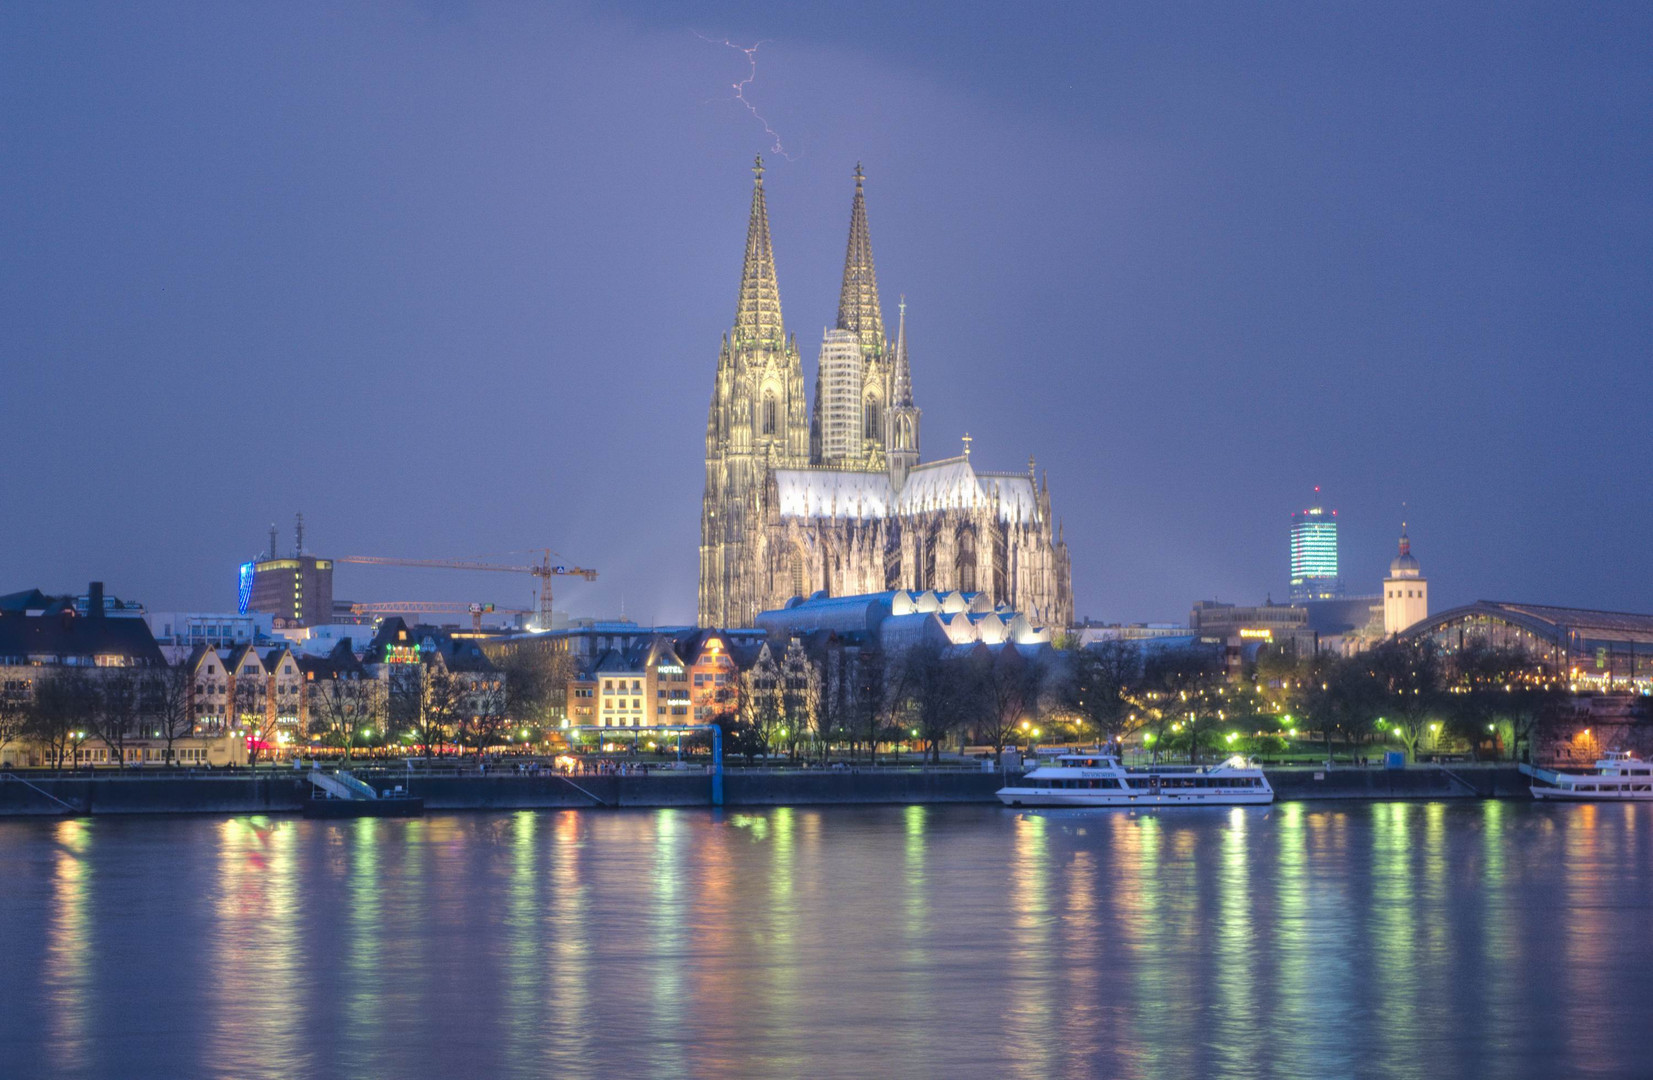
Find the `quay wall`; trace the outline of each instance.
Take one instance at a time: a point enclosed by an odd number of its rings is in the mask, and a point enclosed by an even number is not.
[[[1436,767],[1426,765],[1397,770],[1377,768],[1345,768],[1328,770],[1307,768],[1270,768],[1266,773],[1278,801],[1298,801],[1328,799],[1369,800],[1512,797],[1530,797],[1529,783],[1514,766],[1482,766]]]
[[[99,776],[0,778],[0,816],[54,816],[69,813],[114,814],[173,813],[295,813],[310,796],[310,787],[297,775],[275,773],[261,776],[167,777]],[[399,783],[424,799],[427,811],[700,806],[710,804],[711,778],[705,775],[595,776],[512,775],[414,777],[365,771],[357,774],[383,790]],[[822,771],[800,772],[730,772],[724,778],[725,806],[992,803],[1004,777],[997,773],[902,770]],[[1280,768],[1267,770],[1278,800],[1366,800],[1529,797],[1528,782],[1512,767],[1422,767],[1401,770]]]

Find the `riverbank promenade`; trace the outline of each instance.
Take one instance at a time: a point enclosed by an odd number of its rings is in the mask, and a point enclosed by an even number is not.
[[[275,768],[202,774],[142,772],[85,774],[11,773],[0,776],[0,817],[204,813],[299,813],[314,792],[301,771]],[[565,776],[559,773],[498,770],[490,773],[354,768],[352,774],[387,795],[398,789],[423,799],[426,810],[593,809],[711,806],[712,777],[701,771],[658,770],[646,773]],[[992,803],[1006,773],[947,767],[865,766],[824,769],[730,768],[724,774],[724,806]],[[1422,766],[1401,769],[1346,767],[1327,769],[1292,767],[1267,770],[1278,801],[1513,798],[1529,798],[1527,783],[1511,765]]]

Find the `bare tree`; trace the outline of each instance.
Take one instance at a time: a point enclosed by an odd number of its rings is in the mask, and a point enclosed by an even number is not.
[[[1384,703],[1385,715],[1379,719],[1405,748],[1408,760],[1416,760],[1417,745],[1448,710],[1448,700],[1445,694],[1445,673],[1439,650],[1432,642],[1394,639],[1382,643],[1370,650],[1359,659],[1386,698]]]
[[[276,713],[271,703],[266,676],[248,676],[236,677],[232,704],[236,720],[247,740],[249,764],[256,767],[259,755],[274,743],[276,736]]]
[[[1059,697],[1061,710],[1074,724],[1082,736],[1088,736],[1100,742],[1119,743],[1133,730],[1132,710],[1128,695],[1142,672],[1141,652],[1135,647],[1123,641],[1105,641],[1092,648],[1078,648],[1068,654],[1068,662]]]
[[[1217,726],[1227,720],[1231,703],[1226,701],[1224,675],[1221,658],[1199,649],[1179,649],[1153,653],[1144,660],[1141,679],[1131,691],[1129,701],[1135,707],[1155,736],[1155,752],[1171,743],[1186,744],[1190,763],[1197,763],[1201,746],[1211,742]]]
[[[19,680],[17,685],[9,684],[0,687],[0,753],[6,746],[18,741],[28,733],[31,711],[31,699],[26,683]]]
[[[829,760],[831,747],[836,742],[841,743],[850,733],[853,721],[852,707],[843,678],[843,667],[838,667],[838,681],[832,685],[824,674],[832,657],[830,653],[822,654],[820,665],[810,664],[816,673],[816,684],[813,691],[815,699],[813,711],[814,727],[813,733],[823,764]]]
[[[457,733],[460,744],[474,750],[479,759],[488,747],[497,745],[505,734],[509,720],[506,713],[508,694],[508,681],[497,672],[487,672],[469,679],[462,675],[453,676],[462,697],[457,717]]]
[[[389,712],[392,726],[411,732],[427,758],[439,754],[455,733],[457,723],[466,708],[466,689],[439,659],[434,658],[416,665],[399,665],[401,670],[393,671],[389,691]]]
[[[977,729],[979,736],[995,749],[995,758],[1001,755],[1021,724],[1035,719],[1038,712],[1042,673],[1038,667],[1029,661],[1012,645],[1006,643],[997,654],[985,658],[978,675],[986,700]]]
[[[61,769],[71,747],[82,741],[97,703],[96,688],[86,673],[76,668],[63,668],[37,680],[28,719],[27,734],[46,746],[51,756],[54,768]]]
[[[846,726],[858,736],[865,738],[869,756],[869,764],[876,765],[879,734],[886,725],[893,700],[886,682],[884,654],[878,650],[868,648],[860,651],[855,658],[848,680],[846,711],[847,717]]]
[[[572,657],[566,653],[522,647],[499,655],[494,662],[503,680],[504,705],[501,711],[513,723],[545,730],[554,729],[566,715],[567,686],[575,671]]]
[[[193,675],[185,663],[150,669],[143,675],[141,692],[143,715],[142,722],[146,730],[153,730],[165,743],[164,759],[168,764],[174,760],[174,745],[176,740],[191,734],[193,723],[190,706]]]
[[[798,640],[794,639],[785,651],[780,668],[780,699],[783,740],[787,746],[789,756],[795,757],[798,742],[815,730],[820,709],[820,675]]]
[[[385,686],[376,679],[331,677],[312,684],[310,695],[310,734],[318,735],[332,745],[342,746],[344,762],[348,763],[360,732],[379,726],[385,712]]]
[[[931,762],[939,762],[940,744],[961,726],[975,721],[981,716],[983,696],[979,686],[979,670],[975,664],[949,659],[940,643],[929,642],[912,647],[900,662],[894,697],[897,714],[905,725],[926,743]]]
[[[91,713],[91,727],[97,738],[104,743],[120,768],[125,768],[127,744],[138,731],[142,715],[142,686],[138,672],[132,669],[111,669],[98,681],[94,707]]]
[[[783,715],[779,669],[771,662],[761,662],[742,675],[742,691],[740,695],[740,720],[753,730],[767,753],[773,748],[776,733],[780,728]]]

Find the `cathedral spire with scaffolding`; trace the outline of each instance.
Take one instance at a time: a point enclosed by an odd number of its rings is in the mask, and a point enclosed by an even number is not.
[[[864,200],[864,172],[858,162],[855,172],[855,191],[836,328],[856,333],[864,353],[881,354],[884,350],[884,332],[877,288],[876,275]]]

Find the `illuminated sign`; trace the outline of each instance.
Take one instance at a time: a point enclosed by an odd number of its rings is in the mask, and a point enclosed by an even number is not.
[[[415,646],[407,645],[387,644],[385,649],[383,662],[389,664],[416,664],[420,662],[420,650]]]
[[[682,666],[667,664],[658,666],[657,671],[661,673],[677,674],[681,674],[683,670]]]
[[[241,565],[239,569],[238,598],[238,613],[245,616],[248,612],[253,585],[255,569],[255,563],[249,562]]]
[[[1243,639],[1272,640],[1272,633],[1271,629],[1265,628],[1241,628],[1238,635]]]

